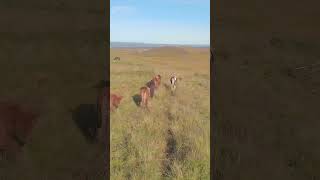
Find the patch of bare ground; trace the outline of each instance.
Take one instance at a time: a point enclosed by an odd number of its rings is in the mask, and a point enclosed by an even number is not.
[[[173,162],[175,158],[177,149],[177,142],[173,133],[171,129],[170,128],[167,130],[166,147],[165,152],[166,158],[163,162],[163,171],[162,175],[165,177],[169,177],[173,175],[172,168]]]

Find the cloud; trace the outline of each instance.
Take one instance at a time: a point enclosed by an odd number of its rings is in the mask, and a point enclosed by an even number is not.
[[[134,7],[130,6],[126,6],[122,5],[124,6],[112,6],[111,9],[111,13],[112,15],[119,14],[131,14],[135,12],[136,10]]]

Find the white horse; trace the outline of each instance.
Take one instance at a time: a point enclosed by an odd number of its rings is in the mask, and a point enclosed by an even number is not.
[[[172,75],[174,76],[171,76],[170,81],[171,86],[171,90],[173,90],[173,92],[176,88],[177,79],[176,75]]]

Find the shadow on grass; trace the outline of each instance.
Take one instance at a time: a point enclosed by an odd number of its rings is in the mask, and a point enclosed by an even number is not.
[[[72,118],[73,120],[81,131],[85,138],[91,143],[96,142],[98,133],[98,127],[99,129],[101,127],[101,123],[100,119],[98,115],[97,106],[94,104],[81,104],[73,110],[72,111]]]
[[[141,100],[141,96],[138,94],[134,94],[136,95],[132,96],[132,98],[136,105],[139,107],[140,105]]]

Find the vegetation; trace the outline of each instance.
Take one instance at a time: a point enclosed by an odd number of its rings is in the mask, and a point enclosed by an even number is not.
[[[111,179],[209,179],[210,171],[210,84],[209,49],[199,48],[174,48],[173,52],[171,48],[164,47],[162,48],[156,48],[145,51],[139,51],[136,49],[111,49],[111,59],[117,56],[121,57],[121,61],[111,62],[111,75],[110,80],[111,88],[111,92],[122,95],[124,97],[118,109],[111,113]],[[150,112],[142,109],[137,106],[137,102],[139,90],[147,82],[158,73],[162,76],[162,83],[154,98],[150,101],[151,105]],[[170,75],[175,72],[182,80],[178,81],[178,86],[173,95],[168,87]]]

